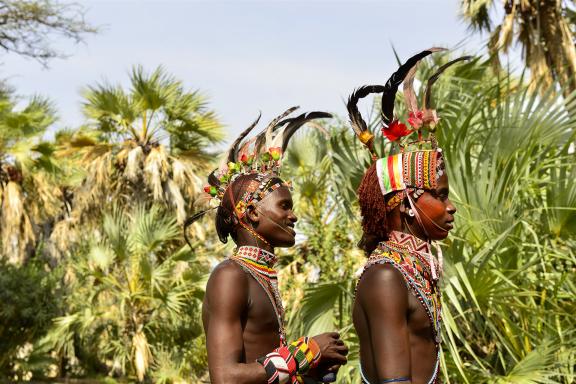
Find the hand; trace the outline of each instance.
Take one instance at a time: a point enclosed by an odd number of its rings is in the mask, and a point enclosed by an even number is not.
[[[342,365],[346,364],[347,360],[346,356],[348,353],[348,348],[340,338],[338,332],[328,332],[313,337],[320,349],[320,364],[329,366]]]
[[[311,377],[315,382],[320,383],[330,383],[336,381],[336,379],[340,365],[334,365],[330,366],[331,364],[325,365],[327,364],[322,364],[307,372],[306,376]]]

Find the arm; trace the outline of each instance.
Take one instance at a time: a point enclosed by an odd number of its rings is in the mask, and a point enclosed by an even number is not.
[[[390,265],[375,265],[366,273],[361,284],[365,286],[360,297],[363,310],[368,321],[374,360],[376,365],[379,382],[383,384],[386,380],[405,379],[387,382],[407,384],[411,383],[411,363],[409,333],[407,321],[408,301],[408,290],[400,272]]]
[[[240,383],[267,384],[266,372],[263,366],[257,362],[249,363],[241,363],[243,350],[242,325],[241,320],[247,306],[249,292],[248,277],[239,267],[232,263],[224,263],[215,269],[208,282],[206,293],[206,299],[209,315],[205,324],[207,341],[208,359],[210,377],[213,384]]]

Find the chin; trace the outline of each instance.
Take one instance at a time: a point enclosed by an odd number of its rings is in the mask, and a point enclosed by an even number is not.
[[[282,248],[286,248],[291,247],[295,245],[295,237],[293,237],[289,239],[278,239],[278,240],[274,246],[275,247]]]
[[[431,236],[431,240],[443,240],[447,238],[449,234],[449,230],[448,232],[441,231],[437,231],[433,233],[433,236]]]

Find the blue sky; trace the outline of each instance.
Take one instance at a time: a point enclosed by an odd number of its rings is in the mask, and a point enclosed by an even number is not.
[[[472,36],[459,16],[459,0],[309,1],[80,1],[86,8],[86,20],[102,28],[99,34],[88,36],[85,44],[75,46],[55,38],[53,44],[71,55],[68,59],[51,61],[47,70],[35,61],[4,54],[0,70],[21,95],[41,94],[52,98],[61,116],[56,127],[74,127],[82,122],[80,90],[85,86],[103,81],[126,84],[131,66],[139,63],[149,70],[161,65],[184,82],[185,86],[203,91],[227,128],[228,140],[250,123],[261,109],[264,123],[291,105],[300,105],[303,110],[323,110],[344,115],[344,100],[355,87],[369,83],[383,83],[396,66],[392,43],[402,59],[424,48],[442,46],[474,54],[482,51],[482,38],[476,35]]]

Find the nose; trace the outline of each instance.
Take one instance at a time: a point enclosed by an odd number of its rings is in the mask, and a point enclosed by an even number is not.
[[[288,217],[290,221],[294,223],[298,221],[298,218],[297,217],[292,210],[291,210],[289,214],[289,217]]]
[[[446,210],[449,214],[454,215],[457,210],[456,208],[451,201],[451,200],[448,199],[447,201]]]

